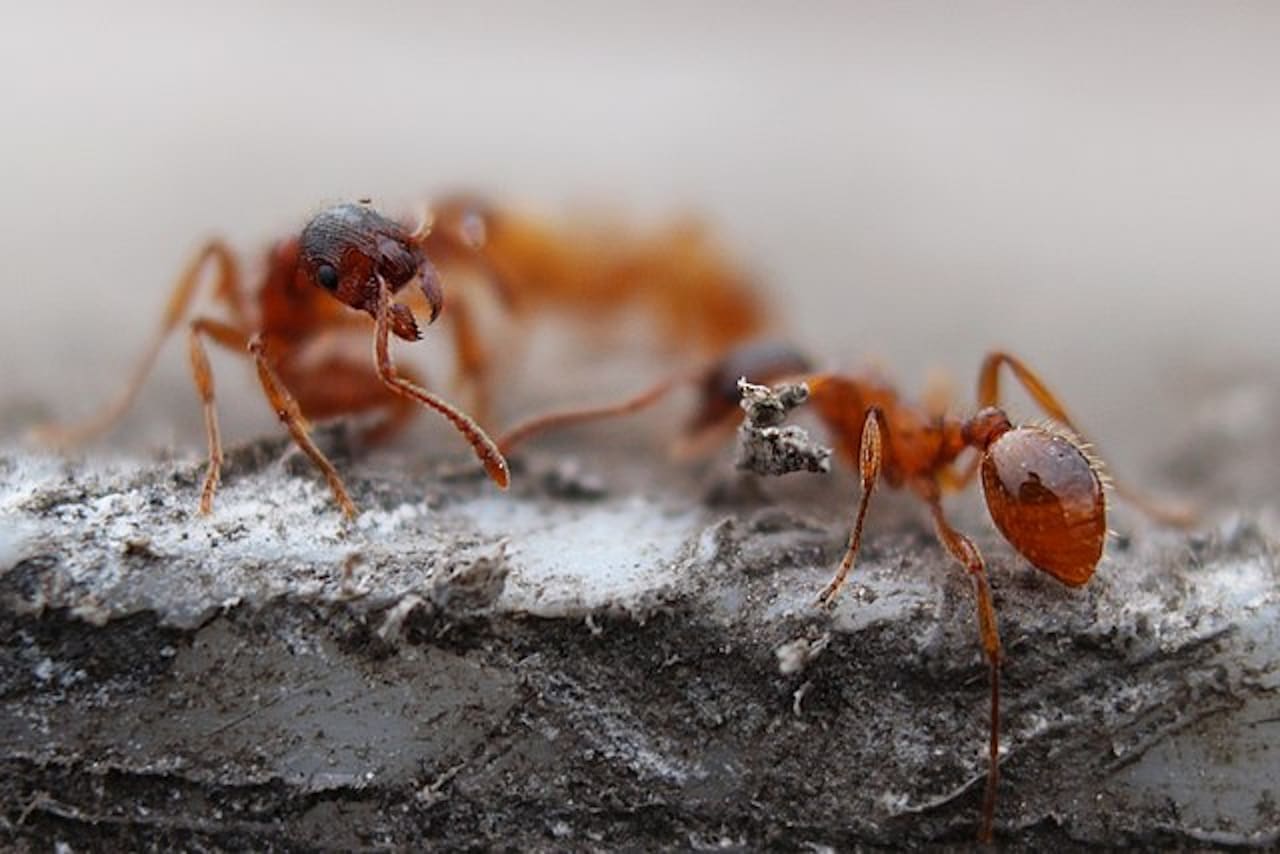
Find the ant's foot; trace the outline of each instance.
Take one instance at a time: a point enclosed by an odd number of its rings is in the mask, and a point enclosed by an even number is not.
[[[833,608],[836,597],[843,585],[843,578],[838,577],[829,583],[820,595],[815,603],[817,607],[825,608],[829,610]]]

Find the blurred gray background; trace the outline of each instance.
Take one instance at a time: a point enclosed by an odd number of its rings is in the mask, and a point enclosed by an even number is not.
[[[912,389],[933,365],[948,368],[965,398],[983,351],[997,345],[1018,351],[1045,373],[1112,455],[1169,455],[1179,419],[1213,416],[1188,409],[1244,377],[1270,383],[1277,355],[1280,168],[1280,5],[1265,3],[696,3],[221,3],[9,4],[0,27],[2,323],[0,400],[66,415],[84,414],[114,390],[156,322],[175,273],[204,236],[222,233],[255,262],[270,239],[290,233],[326,202],[368,195],[392,211],[460,186],[557,216],[580,204],[602,204],[645,223],[685,209],[703,213],[733,252],[775,288],[789,328],[827,363],[850,366],[875,356]],[[120,442],[155,429],[194,450],[204,445],[182,344],[173,344]],[[245,369],[217,356],[224,422],[233,442],[273,424]]]

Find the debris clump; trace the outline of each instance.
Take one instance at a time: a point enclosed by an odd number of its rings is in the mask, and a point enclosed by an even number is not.
[[[807,402],[809,391],[804,383],[787,383],[772,387],[753,384],[739,378],[738,385],[741,396],[740,405],[747,415],[739,430],[736,468],[767,476],[779,476],[799,471],[825,473],[830,471],[831,449],[813,440],[803,428],[793,425],[781,426],[789,411]]]

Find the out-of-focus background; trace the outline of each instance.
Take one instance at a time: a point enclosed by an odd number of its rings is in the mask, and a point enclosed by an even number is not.
[[[175,273],[204,236],[221,233],[255,262],[268,241],[296,229],[326,202],[368,195],[392,211],[462,186],[556,217],[582,204],[604,206],[641,224],[692,209],[706,217],[725,244],[774,289],[788,328],[827,364],[851,366],[873,355],[912,389],[933,365],[949,369],[967,398],[981,353],[997,344],[1025,355],[1058,388],[1113,456],[1169,453],[1168,435],[1191,402],[1239,373],[1266,379],[1277,363],[1280,169],[1280,7],[1272,4],[1182,3],[684,3],[572,3],[40,3],[7,9],[0,31],[1,290],[0,399],[65,415],[84,414],[116,388],[158,317]],[[181,342],[166,351],[122,442],[152,430],[156,416],[179,444],[204,445]],[[225,426],[235,439],[273,424],[245,369],[217,356]]]

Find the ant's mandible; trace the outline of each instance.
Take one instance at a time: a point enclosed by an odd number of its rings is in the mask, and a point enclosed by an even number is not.
[[[939,541],[973,579],[979,636],[990,671],[990,720],[987,777],[978,836],[984,842],[992,839],[998,782],[1000,641],[995,609],[983,557],[972,540],[949,524],[942,507],[943,495],[961,490],[980,475],[987,508],[1000,534],[1030,563],[1069,587],[1087,584],[1102,555],[1107,534],[1105,486],[1110,484],[1059,399],[1025,363],[1005,351],[988,353],[979,372],[977,413],[965,419],[949,414],[939,400],[926,407],[904,401],[892,386],[877,375],[810,374],[806,358],[786,345],[753,343],[736,349],[706,369],[668,380],[620,404],[554,413],[530,420],[508,432],[499,442],[505,452],[544,430],[636,411],[654,402],[680,381],[700,381],[702,405],[689,430],[715,423],[734,423],[730,408],[736,402],[738,377],[764,384],[786,378],[804,381],[818,416],[836,442],[841,458],[860,474],[861,493],[846,551],[837,571],[818,599],[823,606],[832,605],[853,567],[860,547],[867,508],[877,483],[908,489],[928,505]],[[1001,407],[1000,368],[1007,367],[1036,404],[1061,427],[1013,424]],[[1119,483],[1114,489],[1152,518],[1173,526],[1191,522],[1191,513],[1164,507]],[[958,469],[957,460],[969,449],[975,454],[966,466]]]
[[[183,323],[206,269],[212,266],[215,297],[226,310],[227,319],[199,318],[189,321],[189,356],[195,385],[202,401],[210,459],[199,502],[200,513],[210,513],[224,459],[215,407],[213,378],[204,343],[206,339],[253,359],[264,394],[296,443],[323,473],[343,514],[352,518],[358,512],[335,468],[309,437],[308,420],[380,410],[386,415],[363,435],[370,443],[389,439],[423,404],[441,413],[468,441],[491,479],[502,489],[509,483],[508,465],[496,445],[470,417],[423,388],[414,372],[394,366],[389,348],[390,334],[409,342],[422,337],[412,309],[392,298],[405,295],[428,309],[428,324],[440,313],[444,299],[440,281],[424,247],[427,225],[412,231],[365,204],[340,204],[318,213],[297,236],[278,242],[271,250],[254,303],[243,292],[235,254],[219,239],[205,243],[182,273],[168,303],[161,326],[120,396],[93,418],[72,428],[46,427],[38,433],[52,444],[76,444],[106,431],[120,419],[142,386],[165,339]],[[333,334],[366,327],[373,318],[373,365],[327,347]]]

